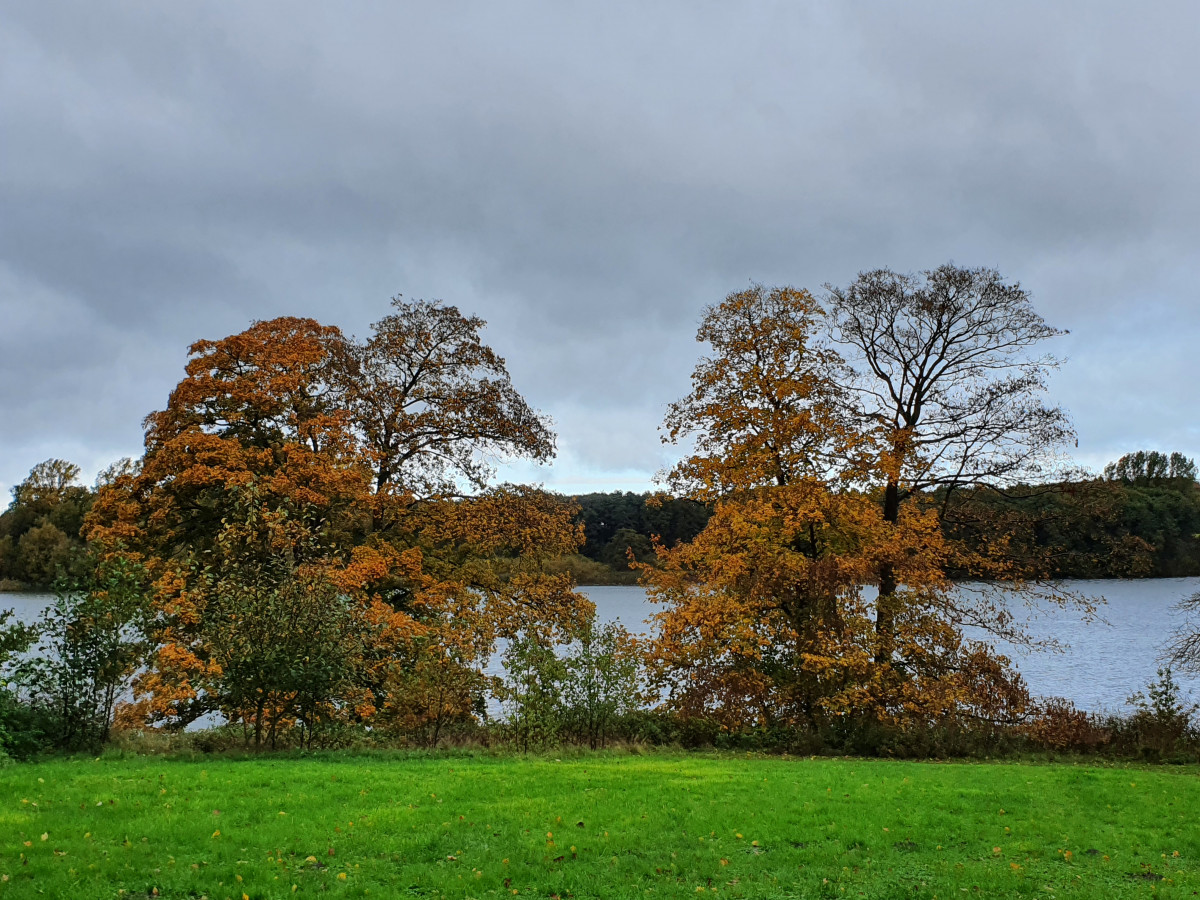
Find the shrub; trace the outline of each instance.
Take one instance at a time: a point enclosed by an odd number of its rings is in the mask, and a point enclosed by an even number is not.
[[[558,744],[562,727],[562,688],[567,672],[564,662],[555,653],[553,647],[533,637],[520,636],[510,642],[503,655],[505,677],[496,691],[505,711],[504,732],[513,743],[524,752]]]
[[[612,736],[619,718],[640,707],[642,699],[642,670],[639,643],[623,626],[615,622],[597,626],[594,619],[563,661],[564,677],[561,691],[562,721],[565,728],[578,742],[585,743],[592,749],[605,746]]]
[[[1030,718],[1021,728],[1021,732],[1036,746],[1047,749],[1087,752],[1096,751],[1110,742],[1112,734],[1111,730],[1100,723],[1094,715],[1078,710],[1071,701],[1063,698],[1052,697],[1042,699],[1033,707]]]
[[[1157,679],[1149,684],[1145,693],[1139,691],[1128,698],[1128,702],[1135,708],[1129,723],[1138,748],[1143,755],[1155,758],[1167,756],[1181,749],[1184,741],[1193,734],[1193,718],[1200,706],[1186,701],[1182,698],[1179,685],[1175,682],[1170,667],[1158,669]]]
[[[34,755],[47,745],[49,728],[46,715],[31,705],[21,692],[21,686],[16,679],[16,670],[38,634],[35,629],[13,619],[13,610],[0,610],[0,759],[26,759]]]
[[[48,724],[48,735],[55,748],[97,750],[107,741],[118,700],[129,691],[134,676],[143,663],[146,655],[144,571],[126,559],[92,559],[87,576],[59,581],[55,602],[43,612],[36,626],[38,656],[23,659],[13,668],[19,690],[28,703],[45,714]]]

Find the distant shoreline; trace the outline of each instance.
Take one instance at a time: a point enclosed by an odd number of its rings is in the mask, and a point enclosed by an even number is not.
[[[568,565],[560,566],[557,571],[573,571],[575,585],[581,587],[622,586],[640,586],[640,575],[636,572],[623,572],[589,560],[591,564],[577,573]],[[1041,580],[1045,582],[1151,582],[1184,581],[1196,578],[1192,575],[1174,576],[1137,576],[1062,577]],[[9,595],[55,595],[55,589],[48,587],[0,585],[0,598]],[[986,582],[976,579],[951,579],[951,584],[1006,584],[1000,581]]]

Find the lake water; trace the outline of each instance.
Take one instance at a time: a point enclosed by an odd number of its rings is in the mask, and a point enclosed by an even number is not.
[[[1005,645],[997,647],[1014,661],[1034,695],[1066,697],[1082,709],[1097,711],[1124,709],[1126,699],[1156,677],[1162,646],[1180,622],[1171,606],[1200,590],[1200,578],[1068,581],[1062,586],[1093,598],[1105,598],[1098,615],[1104,620],[1084,623],[1078,613],[1055,608],[1028,611],[1019,606],[1012,610],[1026,622],[1030,634],[1038,639],[1052,638],[1065,645],[1062,652],[1034,652]],[[597,616],[603,621],[619,620],[627,629],[644,634],[648,629],[644,620],[658,609],[637,586],[580,587],[597,606]],[[1176,679],[1195,699],[1200,700],[1200,678],[1176,673]]]
[[[1103,621],[1083,622],[1077,613],[1054,608],[1022,612],[1035,638],[1054,638],[1065,647],[1061,653],[1035,652],[1004,646],[998,648],[1012,658],[1035,695],[1067,697],[1080,708],[1099,711],[1123,709],[1127,697],[1155,678],[1162,646],[1180,623],[1171,606],[1200,590],[1200,578],[1173,579],[1067,581],[1063,585],[1087,596],[1108,601],[1098,611]],[[600,621],[618,621],[631,631],[644,634],[649,630],[645,620],[658,609],[637,586],[587,586],[579,589],[595,603]],[[0,609],[14,609],[20,619],[31,622],[52,598],[45,594],[0,594]],[[1177,681],[1195,698],[1200,700],[1200,678],[1177,674]]]

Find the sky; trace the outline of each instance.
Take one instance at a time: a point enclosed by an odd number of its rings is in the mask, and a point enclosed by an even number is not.
[[[502,476],[566,492],[645,489],[678,452],[658,440],[665,406],[687,392],[702,309],[755,282],[821,289],[877,267],[913,273],[945,263],[994,267],[1024,286],[1048,323],[1070,331],[1049,348],[1066,361],[1052,380],[1050,399],[1070,411],[1079,438],[1074,460],[1094,469],[1132,449],[1160,449],[1200,457],[1200,252],[1200,53],[1200,3],[1122,3],[732,2],[315,2],[187,3],[0,0],[0,490],[5,492],[43,458],[60,457],[79,463],[87,479],[119,457],[140,455],[143,416],[164,406],[194,340],[234,334],[256,320],[302,314],[362,336],[397,295],[440,300],[487,320],[486,341],[506,359],[516,387],[555,423],[559,452],[553,466],[509,466]]]

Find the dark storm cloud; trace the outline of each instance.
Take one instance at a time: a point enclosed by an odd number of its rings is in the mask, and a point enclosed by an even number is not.
[[[1055,381],[1055,396],[1072,410],[1081,435],[1080,459],[1093,464],[1140,445],[1200,452],[1191,394],[1191,349],[1200,333],[1197,284],[1199,79],[1191,41],[1200,17],[1191,3],[1159,4],[1148,10],[1110,4],[678,4],[464,4],[428,5],[0,3],[0,480],[9,485],[44,456],[70,455],[90,469],[138,448],[142,415],[163,403],[195,338],[233,333],[254,318],[305,313],[361,334],[395,293],[442,298],[489,319],[489,336],[531,401],[556,417],[562,454],[554,472],[516,471],[560,485],[641,484],[666,459],[654,433],[664,405],[686,389],[700,308],[753,280],[818,287],[876,266],[915,270],[946,262],[995,265],[1033,290],[1040,311],[1073,334],[1059,343],[1071,360]]]

